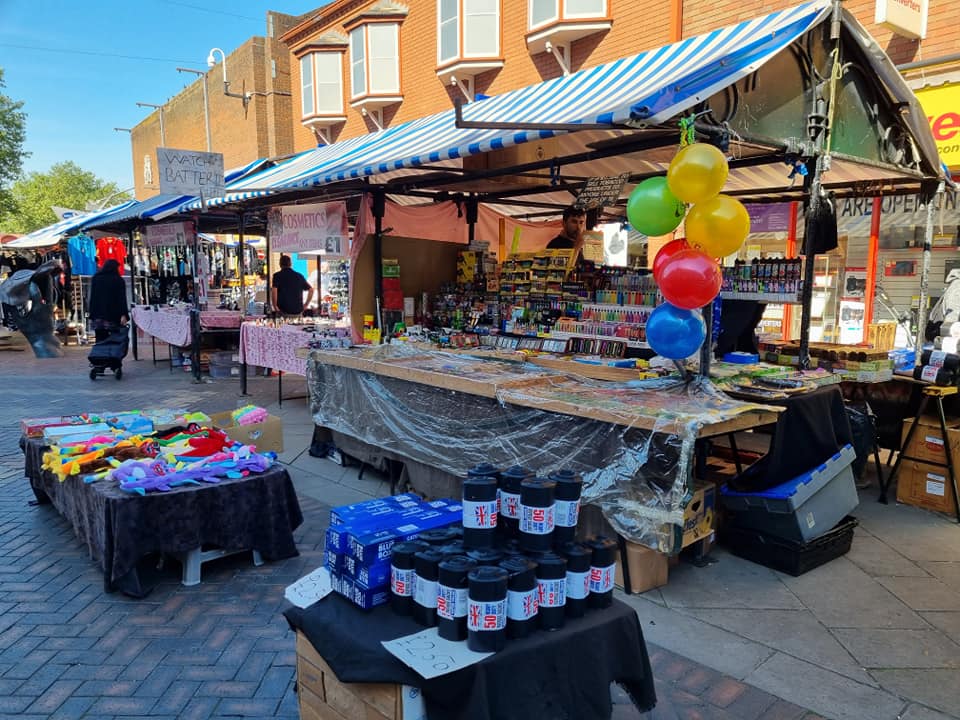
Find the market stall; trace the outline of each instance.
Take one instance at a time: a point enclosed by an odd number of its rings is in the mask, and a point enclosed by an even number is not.
[[[198,313],[188,307],[180,306],[132,306],[131,317],[136,328],[151,338],[151,346],[154,364],[156,364],[156,338],[168,345],[168,359],[171,364],[171,371],[174,366],[173,348],[190,350],[190,362],[201,364],[201,357],[193,354],[194,341],[195,335],[199,341],[198,345],[204,347],[204,338],[210,341],[229,345],[235,348],[240,340],[239,330],[242,316],[239,311],[223,310],[202,310]]]
[[[59,418],[24,419],[20,444],[25,456],[25,472],[39,504],[51,503],[66,520],[104,574],[104,589],[143,598],[152,588],[150,567],[164,554],[175,558],[183,565],[182,582],[187,585],[199,583],[202,562],[236,552],[253,552],[254,563],[287,558],[298,554],[292,532],[303,520],[289,473],[274,461],[275,455],[259,453],[226,435],[258,443],[268,452],[267,438],[263,434],[265,411],[242,413],[262,424],[235,425],[229,412],[215,422],[226,430],[215,429],[213,419],[198,413],[184,418],[183,413],[117,413],[110,416],[83,415]]]

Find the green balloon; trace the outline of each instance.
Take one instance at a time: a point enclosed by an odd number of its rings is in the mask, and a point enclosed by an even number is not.
[[[668,234],[677,228],[685,216],[686,210],[685,204],[674,196],[670,190],[665,176],[657,176],[645,180],[635,187],[629,197],[627,204],[627,217],[631,225],[640,232],[648,236],[659,236]]]

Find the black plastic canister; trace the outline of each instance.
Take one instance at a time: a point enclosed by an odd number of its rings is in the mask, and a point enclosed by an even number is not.
[[[468,549],[465,554],[476,562],[477,566],[497,566],[503,558],[503,554],[498,550],[491,548],[479,548],[475,549]]]
[[[468,470],[466,475],[469,477],[490,477],[498,481],[500,477],[500,472],[498,468],[489,463],[484,462]]]
[[[534,558],[537,563],[538,597],[538,612],[539,628],[546,630],[555,630],[563,627],[565,616],[567,563],[565,558],[551,552],[537,555]]]
[[[444,555],[444,557],[449,557],[455,555],[465,555],[467,550],[462,541],[463,540],[456,539],[434,548]]]
[[[457,534],[453,527],[444,527],[427,530],[419,534],[417,539],[432,546],[441,546],[453,541]]]
[[[519,530],[519,520],[521,492],[521,485],[524,480],[533,477],[534,473],[526,468],[515,464],[501,473],[499,490],[500,512],[498,520],[498,528],[501,535],[508,537],[517,537]]]
[[[483,566],[471,570],[468,575],[468,609],[467,624],[468,630],[467,643],[470,650],[477,652],[495,652],[504,648],[506,640],[508,571],[500,567]]]
[[[589,606],[595,608],[607,608],[612,604],[616,558],[618,549],[617,543],[613,540],[602,535],[590,537],[585,544],[591,549],[590,589]]]
[[[463,482],[463,543],[468,548],[488,548],[493,546],[496,538],[498,494],[497,481],[494,477],[480,476],[478,477],[467,477]]]
[[[504,559],[499,566],[509,572],[507,600],[507,633],[509,638],[522,638],[530,634],[537,627],[538,598],[537,563],[528,558],[519,555]]]
[[[554,506],[555,527],[553,539],[554,545],[558,547],[565,543],[574,541],[579,514],[582,483],[582,478],[571,470],[563,469],[551,473],[548,478],[556,483]]]
[[[438,591],[439,564],[443,557],[434,547],[415,553],[414,560],[416,575],[412,613],[413,619],[422,625],[429,627],[435,626],[437,618],[436,614]]]
[[[566,543],[559,549],[559,553],[567,559],[566,586],[566,615],[571,618],[582,617],[586,612],[590,590],[590,575],[592,556],[592,550],[578,543]]]
[[[467,623],[468,574],[475,566],[475,562],[464,556],[447,556],[438,564],[437,624],[439,637],[453,641],[460,641],[467,639]]]
[[[398,543],[392,547],[391,560],[391,607],[398,615],[411,615],[415,585],[415,554],[427,548],[426,544],[416,540]]]
[[[501,541],[496,545],[496,549],[503,553],[505,557],[520,555],[524,554],[524,550],[520,547],[519,540],[515,538],[508,538],[510,539],[501,538]]]
[[[520,518],[520,545],[527,552],[546,552],[552,549],[554,526],[554,496],[556,483],[550,480],[538,478],[530,478],[521,483]]]

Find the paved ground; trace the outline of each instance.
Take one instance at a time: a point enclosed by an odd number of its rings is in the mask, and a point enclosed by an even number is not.
[[[103,594],[101,576],[64,522],[50,506],[33,506],[16,445],[19,417],[91,410],[173,405],[215,411],[243,405],[236,380],[196,385],[184,374],[128,360],[123,381],[86,379],[84,349],[70,348],[67,359],[38,362],[26,353],[0,352],[0,650],[0,717],[47,718],[175,717],[180,718],[241,717],[296,718],[293,639],[281,616],[284,586],[319,565],[328,506],[387,492],[387,483],[375,476],[358,479],[356,470],[309,457],[310,420],[303,399],[276,406],[276,381],[264,378],[251,379],[252,400],[284,416],[286,451],[281,457],[294,477],[306,520],[296,534],[301,557],[256,568],[240,556],[205,565],[200,587],[181,587],[171,566],[168,577],[145,601]],[[909,720],[933,720],[948,717],[929,708],[950,709],[956,685],[956,613],[960,606],[890,615],[889,597],[920,591],[927,606],[954,602],[940,588],[960,578],[942,551],[944,538],[960,549],[955,536],[939,536],[950,525],[924,514],[909,513],[898,542],[920,553],[939,549],[918,580],[898,584],[897,575],[884,576],[896,538],[881,539],[885,514],[870,506],[853,552],[840,567],[855,566],[865,575],[852,588],[836,584],[850,579],[824,569],[794,581],[719,552],[716,566],[677,568],[664,590],[628,598],[638,609],[649,643],[660,704],[646,719],[715,718],[746,720],[903,717]],[[927,643],[914,647],[917,636],[874,631],[874,625],[848,621],[861,613],[870,618],[920,618]],[[856,653],[888,654],[891,647],[906,653],[899,670],[866,670]],[[817,666],[818,626],[844,638],[843,655]],[[805,613],[770,589],[775,580],[806,610],[806,625],[789,612]],[[615,691],[615,719],[642,718]],[[302,394],[303,380],[284,379],[285,395]],[[906,633],[913,620],[893,623],[893,633]],[[836,618],[824,617],[835,604],[843,610]],[[835,596],[853,593],[858,607]],[[838,676],[856,685],[836,685]],[[841,630],[847,624],[869,630]]]

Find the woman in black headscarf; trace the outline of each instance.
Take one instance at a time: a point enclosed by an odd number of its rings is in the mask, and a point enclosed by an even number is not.
[[[126,324],[128,320],[128,309],[126,293],[126,285],[119,271],[119,263],[113,259],[105,260],[103,265],[92,278],[88,312],[94,323],[95,337],[98,342],[108,337],[111,331],[119,325]]]

